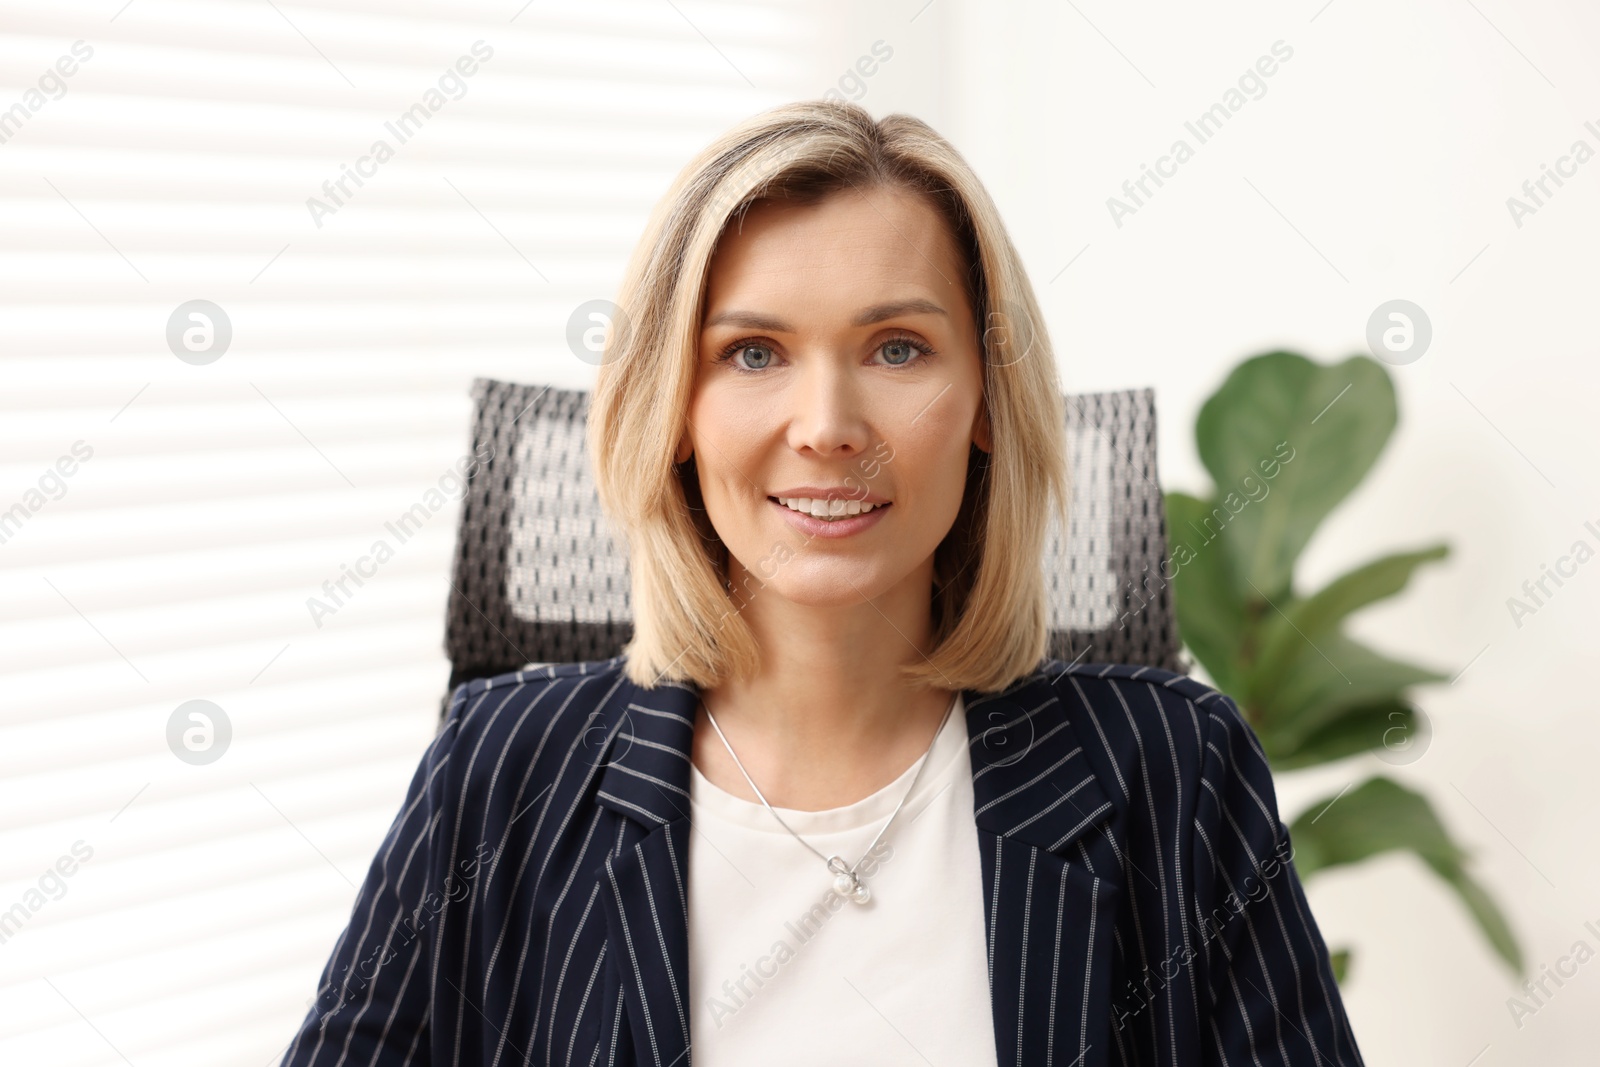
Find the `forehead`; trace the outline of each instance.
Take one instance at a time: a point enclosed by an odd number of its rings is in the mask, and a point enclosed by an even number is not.
[[[710,265],[706,310],[709,314],[726,307],[769,311],[781,306],[806,309],[819,316],[835,308],[842,316],[858,307],[908,296],[925,296],[958,315],[970,314],[964,284],[965,265],[948,226],[928,198],[905,189],[845,189],[811,205],[764,200],[752,206],[741,221],[734,219],[720,239]]]

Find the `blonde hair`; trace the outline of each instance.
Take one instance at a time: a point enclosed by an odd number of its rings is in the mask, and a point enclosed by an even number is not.
[[[1069,493],[1064,407],[1053,355],[1030,283],[996,208],[966,161],[922,120],[898,113],[877,120],[855,103],[813,100],[782,105],[747,119],[714,141],[685,167],[656,207],[628,264],[587,417],[587,446],[601,504],[628,542],[635,632],[624,650],[629,680],[649,688],[666,679],[711,688],[758,672],[761,650],[727,589],[728,551],[707,520],[691,459],[676,465],[699,360],[699,335],[710,259],[728,221],[762,199],[812,203],[847,188],[885,186],[919,192],[941,214],[967,267],[967,291],[978,328],[991,453],[970,446],[965,496],[953,527],[935,550],[931,652],[900,670],[908,685],[997,692],[1036,667],[1048,650],[1048,616],[1041,556],[1053,507],[1065,531]]]

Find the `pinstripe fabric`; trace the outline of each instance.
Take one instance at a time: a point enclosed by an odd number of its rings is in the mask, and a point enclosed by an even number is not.
[[[321,976],[318,998],[287,1050],[284,1067],[534,1064],[686,1066],[692,1062],[687,979],[688,763],[697,693],[687,685],[634,686],[617,658],[500,675],[460,685],[357,895],[352,914]],[[1265,756],[1231,700],[1193,679],[1156,668],[1048,661],[1001,693],[965,692],[984,903],[992,1017],[1001,1065],[1361,1065],[1321,937],[1293,868]],[[930,995],[937,995],[936,948],[930,946]]]

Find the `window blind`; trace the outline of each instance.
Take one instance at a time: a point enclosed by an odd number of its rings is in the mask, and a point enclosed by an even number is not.
[[[459,492],[451,475],[470,454],[468,385],[475,375],[587,388],[594,368],[567,350],[567,318],[585,301],[610,297],[651,206],[686,158],[738,118],[786,99],[816,95],[816,18],[789,4],[431,2],[400,0],[235,3],[129,0],[6,3],[0,16],[0,769],[0,1064],[273,1065],[309,1006],[317,977],[433,728],[449,670],[440,647]],[[347,576],[383,540],[393,550],[356,583]]]

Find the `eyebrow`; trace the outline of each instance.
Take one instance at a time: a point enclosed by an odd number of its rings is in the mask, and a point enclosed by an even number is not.
[[[868,307],[859,311],[850,324],[856,327],[867,326],[902,315],[913,314],[936,314],[948,316],[948,311],[926,299],[916,298],[888,302]],[[742,328],[794,333],[794,327],[782,320],[759,312],[739,310],[725,310],[707,319],[702,328],[710,328],[723,325],[734,325]]]

